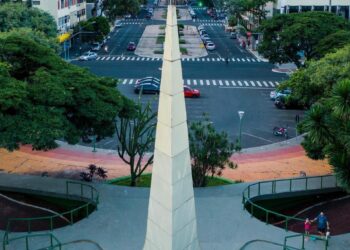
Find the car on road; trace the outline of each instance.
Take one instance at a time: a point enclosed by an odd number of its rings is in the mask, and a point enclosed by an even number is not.
[[[231,40],[232,39],[236,39],[237,38],[237,34],[235,32],[231,32],[230,35]]]
[[[138,94],[141,92],[144,94],[159,94],[160,88],[160,84],[158,84],[150,82],[146,82],[139,84],[135,85],[134,90],[135,93]]]
[[[291,89],[287,88],[288,89],[280,90],[275,90],[270,92],[270,99],[274,101],[277,97],[282,96],[288,96],[292,93]]]
[[[212,51],[216,49],[216,47],[214,43],[212,42],[208,42],[204,45],[206,45],[206,49],[210,51]]]
[[[124,16],[125,19],[130,19],[132,17],[131,14],[127,14],[125,15]]]
[[[196,98],[200,97],[200,91],[196,89],[193,89],[188,86],[184,86],[184,96],[190,98],[196,97]]]
[[[95,43],[92,43],[91,50],[94,51],[99,51],[101,48],[101,44],[97,42],[93,42]]]
[[[208,34],[204,34],[200,36],[202,40],[206,39],[210,39],[209,35]]]
[[[197,28],[198,31],[205,30],[204,26],[203,25],[199,25]]]
[[[212,43],[211,39],[209,38],[206,38],[202,39],[203,44],[206,45],[208,43]]]
[[[158,84],[160,84],[160,79],[152,76],[147,76],[149,77],[146,77],[136,80],[136,84],[140,84],[146,82],[152,82]]]
[[[122,27],[122,22],[119,20],[118,19],[115,23],[115,28],[119,28]]]
[[[204,29],[199,31],[200,36],[207,35],[208,35],[206,31]]]
[[[97,58],[97,53],[89,51],[87,52],[86,52],[82,55],[79,57],[79,61],[80,60],[84,61],[93,60]]]
[[[136,47],[136,44],[133,42],[129,42],[128,47],[127,45],[127,50],[130,51],[135,51]]]
[[[147,18],[145,19],[151,19],[152,15],[152,14],[148,12],[145,17]]]

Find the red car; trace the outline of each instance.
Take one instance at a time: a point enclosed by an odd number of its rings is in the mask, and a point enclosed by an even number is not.
[[[136,48],[136,44],[133,42],[129,42],[128,47],[127,45],[127,50],[130,51],[134,51]]]
[[[184,86],[184,93],[185,97],[190,97],[188,98],[196,97],[200,97],[200,91],[196,89],[193,89],[187,86]]]

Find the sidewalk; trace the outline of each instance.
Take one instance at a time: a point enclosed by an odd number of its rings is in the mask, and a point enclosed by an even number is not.
[[[83,170],[90,164],[95,164],[108,170],[108,179],[129,175],[129,166],[120,159],[115,151],[109,150],[97,149],[96,153],[92,153],[92,148],[78,145],[73,146],[62,142],[59,148],[47,152],[37,151],[32,151],[30,146],[24,146],[19,150],[12,153],[0,148],[0,157],[1,167],[0,172],[11,173],[37,175],[41,175],[64,178],[79,178],[79,174]],[[224,169],[222,177],[234,180],[251,181],[272,179],[277,178],[287,178],[299,176],[301,171],[305,172],[307,176],[322,175],[331,173],[331,168],[326,161],[313,161],[306,156],[302,147],[298,145],[299,141],[296,140],[291,143],[279,143],[257,148],[245,149],[241,153],[237,153],[232,156],[232,160],[239,165],[237,169]],[[147,171],[152,171],[150,167]]]

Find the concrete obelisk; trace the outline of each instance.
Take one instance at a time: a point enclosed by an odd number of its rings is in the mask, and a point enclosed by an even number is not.
[[[147,230],[144,250],[196,250],[200,249],[197,235],[196,215],[192,181],[188,136],[187,120],[183,88],[183,82],[176,12],[176,7],[169,4],[167,15],[166,34],[165,39],[161,82],[159,102],[153,170],[148,212]]]

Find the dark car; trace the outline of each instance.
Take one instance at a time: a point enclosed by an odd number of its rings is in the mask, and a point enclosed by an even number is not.
[[[281,95],[281,96],[276,97],[274,103],[277,108],[282,109],[305,109],[306,107],[299,103],[297,99],[293,98],[289,95],[290,96],[285,96]]]
[[[199,90],[190,88],[191,87],[185,86],[184,87],[184,96],[187,97],[191,98],[194,97],[198,97],[196,98],[200,97],[200,94]]]
[[[134,51],[136,48],[136,44],[133,42],[129,42],[128,47],[127,45],[127,50],[130,51]]]
[[[143,94],[158,94],[160,90],[160,85],[152,82],[146,82],[139,84],[135,85],[134,91],[137,95],[138,94],[142,91]]]

